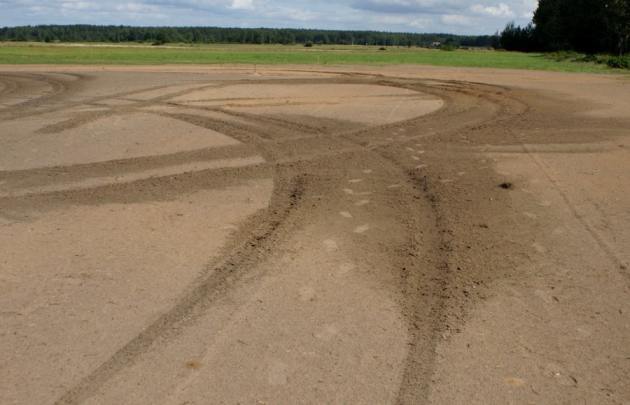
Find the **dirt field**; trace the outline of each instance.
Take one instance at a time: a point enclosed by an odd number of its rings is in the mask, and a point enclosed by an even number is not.
[[[373,404],[630,404],[630,79],[621,76],[421,67],[258,67],[0,67],[0,404],[294,404],[298,403]]]

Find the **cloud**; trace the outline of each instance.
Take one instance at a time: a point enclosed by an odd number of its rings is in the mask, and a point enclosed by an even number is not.
[[[308,0],[97,0],[0,0],[3,11],[0,15],[0,26],[9,26],[33,24],[63,24],[82,23],[95,24],[232,26],[245,27],[273,27],[380,30],[411,32],[448,32],[464,34],[488,34],[503,28],[511,19],[522,24],[529,22],[538,0]]]
[[[476,4],[471,7],[471,10],[475,13],[483,15],[486,15],[494,17],[508,17],[506,18],[514,17],[514,13],[508,5],[504,3],[500,3],[495,6],[485,6],[480,4]]]
[[[367,10],[382,13],[402,13],[427,14],[431,15],[451,13],[464,8],[468,2],[464,0],[446,0],[442,1],[436,0],[368,0],[366,1],[357,1],[352,4],[353,8],[360,10]]]
[[[463,15],[451,14],[441,15],[441,21],[444,25],[451,26],[458,26],[467,27],[472,26],[474,22],[470,17]]]
[[[95,3],[83,1],[64,1],[61,5],[62,10],[63,9],[70,10],[84,10],[93,9],[97,8],[97,4]]]
[[[232,0],[232,3],[230,7],[233,9],[240,9],[249,10],[254,9],[254,7],[253,0]]]

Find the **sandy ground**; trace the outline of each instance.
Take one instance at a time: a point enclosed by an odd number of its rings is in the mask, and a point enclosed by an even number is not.
[[[0,68],[0,354],[0,404],[200,404],[389,403],[410,404],[567,403],[630,404],[630,114],[630,80],[624,76],[423,67],[205,67],[201,66],[119,67],[4,66]]]

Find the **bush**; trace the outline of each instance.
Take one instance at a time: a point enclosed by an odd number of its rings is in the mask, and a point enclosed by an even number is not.
[[[582,57],[577,59],[577,60],[581,62],[592,63],[601,63],[600,59],[595,55],[593,54],[587,54]]]
[[[572,51],[559,51],[555,52],[547,53],[547,57],[554,60],[559,62],[566,61],[580,61],[583,57],[582,55],[576,52]]]
[[[439,49],[443,51],[455,51],[457,47],[451,44],[442,44]]]
[[[380,47],[379,50],[382,51],[386,51],[386,48],[384,47]]]
[[[607,61],[607,65],[612,68],[623,69],[630,69],[630,59],[627,57],[622,57],[616,56],[618,57],[609,57]]]
[[[608,55],[582,54],[571,51],[558,51],[544,54],[546,58],[559,62],[572,62],[585,63],[604,64],[612,68],[621,69],[630,69],[630,56],[621,57]]]
[[[305,43],[304,46],[305,47],[309,48],[313,47],[313,43],[309,41]]]

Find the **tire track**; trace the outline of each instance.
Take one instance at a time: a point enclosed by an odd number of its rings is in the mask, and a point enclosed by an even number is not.
[[[229,243],[224,255],[207,266],[203,274],[181,297],[177,304],[161,316],[58,399],[57,404],[79,403],[93,395],[113,376],[133,364],[152,347],[170,339],[245,278],[254,279],[260,270],[258,264],[267,259],[298,226],[297,218],[309,215],[309,204],[302,204],[304,193],[321,191],[311,180],[330,176],[332,166],[343,172],[345,161],[352,157],[366,161],[378,160],[393,173],[390,183],[402,183],[405,199],[400,201],[402,230],[407,238],[406,246],[397,247],[396,256],[384,258],[400,269],[400,295],[412,340],[398,397],[399,404],[426,402],[430,388],[437,341],[450,324],[449,315],[467,302],[449,292],[460,287],[459,275],[454,271],[454,252],[461,248],[448,223],[448,199],[455,195],[443,193],[442,176],[449,169],[442,161],[433,172],[418,169],[401,150],[412,142],[430,142],[435,147],[418,159],[437,162],[438,155],[451,145],[459,145],[463,138],[470,139],[500,130],[505,123],[529,112],[528,105],[510,94],[506,88],[456,81],[429,81],[388,78],[381,75],[351,75],[339,78],[310,80],[298,79],[276,81],[284,85],[308,82],[378,84],[420,91],[437,96],[444,100],[444,107],[429,115],[395,123],[353,130],[327,131],[275,117],[264,117],[219,109],[224,114],[246,120],[250,124],[185,113],[156,113],[226,134],[244,143],[230,152],[238,155],[246,151],[260,153],[268,164],[245,168],[204,171],[143,180],[127,184],[45,194],[16,199],[0,199],[0,206],[14,211],[39,209],[67,204],[93,204],[111,201],[129,202],[144,198],[170,198],[201,187],[217,187],[259,176],[273,175],[275,186],[270,207],[250,220]],[[45,184],[51,174],[65,172],[80,179],[101,173],[124,173],[135,167],[160,167],[172,161],[184,162],[194,157],[212,158],[212,152],[200,150],[176,154],[20,172],[22,179],[14,182],[15,187],[26,182]],[[124,110],[163,105],[190,109],[195,107],[168,102],[175,94],[184,95],[200,89],[195,88],[136,103],[132,107],[112,108],[109,113],[118,114]],[[46,130],[54,132],[73,125],[83,125],[85,116]],[[13,178],[18,172],[0,172],[0,177]],[[247,80],[246,84],[269,83],[274,80]],[[406,134],[392,136],[393,130],[403,130]],[[145,89],[127,94],[142,93]],[[295,136],[296,131],[307,133]]]
[[[201,312],[219,298],[225,295],[230,288],[244,277],[245,273],[241,268],[252,267],[271,251],[271,247],[281,239],[285,222],[296,209],[301,200],[307,181],[305,176],[286,180],[281,183],[289,188],[281,187],[275,190],[269,208],[254,218],[239,232],[241,237],[245,234],[251,235],[244,241],[234,242],[228,254],[220,259],[218,263],[210,264],[197,282],[180,299],[174,307],[154,321],[132,340],[115,353],[111,357],[55,401],[55,404],[77,404],[93,395],[104,383],[121,370],[133,364],[144,353],[160,340],[166,340],[173,337],[185,324],[194,320],[196,312]]]

